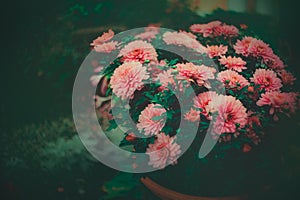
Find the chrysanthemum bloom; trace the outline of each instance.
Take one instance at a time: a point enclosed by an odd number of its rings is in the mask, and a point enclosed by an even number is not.
[[[138,120],[137,127],[139,131],[144,131],[144,133],[146,136],[153,135],[157,135],[161,130],[164,126],[166,120],[165,117],[161,117],[166,111],[161,105],[157,104],[149,104],[141,113]],[[160,118],[161,119],[153,119],[156,117]]]
[[[115,50],[117,45],[118,45],[118,42],[113,41],[111,42],[103,43],[95,46],[94,49],[96,52],[109,53],[114,50]]]
[[[161,133],[157,135],[157,139],[155,140],[154,144],[149,144],[148,149],[147,147],[146,154],[150,155],[149,156],[149,160],[148,164],[154,167],[155,168],[163,169],[166,165],[171,164],[176,164],[180,153],[181,153],[180,145],[174,142],[175,138],[176,137],[170,137],[169,135],[165,135],[165,133]]]
[[[239,100],[232,96],[228,96],[220,95],[218,97],[214,99],[210,102],[211,106],[215,107],[216,111],[216,118],[212,120],[214,120],[213,128],[213,132],[216,134],[229,133],[234,133],[238,131],[237,127],[244,127],[247,123],[248,119],[246,118],[248,117],[246,111],[247,110]]]
[[[221,64],[228,68],[229,69],[230,69],[240,72],[244,69],[246,69],[245,64],[246,66],[246,62],[239,57],[235,57],[227,56],[229,57],[224,56],[221,56],[220,60],[219,58],[220,64]]]
[[[213,35],[216,36],[233,37],[238,36],[239,30],[235,26],[231,25],[224,24],[219,26],[218,26],[214,28],[214,31]]]
[[[193,49],[198,52],[203,53],[205,52],[205,47],[197,40],[192,36],[194,35],[189,34],[186,32],[180,31],[182,32],[167,32],[163,34],[163,40],[166,44],[170,45],[171,44],[181,46],[185,46],[185,47]]]
[[[192,63],[186,63],[184,64],[176,64],[177,68],[176,69],[178,70],[179,74],[177,75],[177,79],[184,79],[190,82],[195,82],[200,86],[204,86],[208,88],[210,88],[210,85],[208,81],[210,79],[214,79],[214,74],[216,70],[213,68],[202,65],[199,66]]]
[[[140,89],[143,85],[143,80],[148,79],[149,77],[145,67],[143,67],[141,63],[137,62],[129,62],[123,64],[116,69],[113,74],[110,81],[112,92],[117,96],[123,99],[132,98],[133,94],[134,94],[135,90]]]
[[[124,48],[120,50],[119,57],[123,56],[122,57],[121,61],[124,62],[130,62],[135,61],[144,63],[146,60],[151,62],[157,62],[157,52],[156,52],[154,47],[151,44],[141,40],[137,40],[132,42],[131,42],[124,47]]]
[[[187,32],[183,30],[179,30],[179,33],[181,33],[185,34],[191,38],[196,39],[197,39],[197,36],[190,32]]]
[[[218,96],[218,94],[216,92],[212,91],[208,91],[206,92],[201,93],[196,97],[194,99],[194,107],[199,108],[201,110],[201,114],[202,114],[208,118],[208,119],[212,119],[211,118],[209,115],[210,109],[207,107],[212,100]]]
[[[249,45],[253,42],[251,41],[255,41],[257,40],[256,38],[245,36],[247,37],[245,37],[241,40],[237,40],[236,44],[233,46],[235,50],[236,53],[238,54],[242,54],[244,56],[249,56]]]
[[[248,85],[249,85],[249,83],[247,79],[246,79],[241,75],[234,71],[230,70],[224,70],[226,71],[221,71],[217,76],[217,80],[218,80],[223,83],[226,88],[233,88],[240,89]]]
[[[221,25],[221,22],[219,21],[212,21],[212,22],[205,24],[194,24],[190,26],[190,30],[195,33],[199,33],[203,35],[203,37],[208,37],[212,36],[215,28]]]
[[[281,79],[283,84],[286,85],[293,85],[295,80],[297,79],[293,76],[293,74],[289,72],[288,72],[285,70],[280,70],[278,73]]]
[[[263,58],[264,60],[267,59],[271,58],[274,54],[272,49],[270,48],[268,44],[267,44],[261,40],[252,40],[252,41],[249,46],[248,52],[253,56],[258,58],[259,57]]]
[[[100,45],[108,41],[114,36],[114,32],[110,29],[109,28],[108,32],[105,32],[99,37],[94,40],[93,41],[93,42],[89,45],[94,46]]]
[[[289,93],[283,93],[279,91],[269,91],[271,92],[267,92],[261,95],[261,97],[257,102],[256,104],[259,106],[264,106],[266,105],[271,106],[269,113],[271,115],[272,115],[276,112],[289,113],[294,113],[296,109],[297,105],[296,106],[297,100],[297,96],[300,96],[296,93],[291,92]],[[276,120],[277,116],[275,119]]]
[[[218,57],[223,55],[226,54],[226,53],[228,49],[228,47],[226,46],[221,45],[217,46],[218,45],[209,46],[207,45],[206,49],[206,53],[208,54],[210,58]]]
[[[279,70],[284,68],[285,66],[283,62],[277,55],[273,54],[274,55],[270,55],[270,57],[263,58],[265,59],[263,60],[266,65],[271,68],[275,70]]]
[[[175,71],[172,69],[170,69],[166,71],[163,71],[157,75],[156,81],[160,81],[158,82],[164,87],[169,87],[167,86],[171,85],[175,86],[176,84],[174,79],[174,75],[172,73]]]
[[[200,111],[192,109],[189,109],[191,110],[184,115],[184,119],[191,122],[195,122],[199,120],[200,120]]]
[[[149,42],[153,39],[157,37],[155,36],[159,33],[159,29],[157,28],[148,28],[146,31],[135,36],[135,38],[141,39],[144,40],[148,40]]]
[[[271,70],[261,69],[257,69],[254,74],[253,77],[254,78],[249,79],[257,85],[260,85],[260,87],[265,89],[266,91],[270,91],[279,90],[282,86],[281,81],[277,76],[275,72]]]

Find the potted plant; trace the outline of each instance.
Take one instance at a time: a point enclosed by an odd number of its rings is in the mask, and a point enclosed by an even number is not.
[[[258,191],[269,189],[276,173],[279,156],[268,141],[277,130],[281,122],[292,116],[296,112],[299,102],[299,95],[293,86],[295,78],[281,59],[269,45],[250,32],[244,24],[241,28],[218,21],[214,21],[204,24],[192,24],[188,31],[174,31],[152,27],[148,27],[130,37],[124,43],[114,40],[114,32],[110,30],[90,43],[95,53],[108,54],[118,51],[116,60],[107,67],[101,67],[101,60],[94,60],[92,64],[97,74],[91,77],[91,82],[97,86],[97,92],[95,96],[96,108],[101,123],[104,119],[108,131],[106,137],[110,137],[118,126],[127,127],[120,141],[112,141],[128,151],[148,154],[147,165],[157,171],[149,173],[137,175],[145,186],[162,199],[245,199],[247,194],[254,194]],[[178,51],[168,51],[159,48],[161,44],[172,47]],[[135,169],[141,166],[133,161],[131,168]],[[186,140],[191,141],[187,147],[183,147]],[[128,106],[121,106],[123,101],[128,101]],[[128,111],[130,119],[124,117]],[[196,133],[188,132],[196,129]]]

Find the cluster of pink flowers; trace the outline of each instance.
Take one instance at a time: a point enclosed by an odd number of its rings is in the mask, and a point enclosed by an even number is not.
[[[135,103],[130,111],[136,122],[136,130],[131,130],[130,134],[126,134],[125,140],[132,144],[136,151],[141,146],[146,147],[142,150],[149,155],[149,165],[161,169],[170,164],[175,164],[181,152],[180,144],[175,142],[177,130],[172,130],[172,126],[167,123],[178,112],[179,106],[165,104],[170,100],[172,90],[179,90],[184,96],[188,86],[192,85],[196,95],[187,111],[182,114],[186,124],[195,124],[207,124],[212,125],[212,138],[219,138],[220,142],[234,141],[240,138],[247,138],[247,143],[241,140],[241,151],[248,152],[260,142],[268,125],[274,124],[284,116],[290,116],[298,110],[299,100],[299,95],[292,87],[296,78],[289,72],[281,59],[275,54],[270,45],[257,38],[239,35],[240,30],[234,26],[217,21],[204,24],[195,24],[190,27],[191,32],[181,31],[161,31],[156,27],[147,27],[144,32],[135,35],[133,41],[123,44],[112,41],[114,34],[111,30],[94,40],[91,45],[95,51],[108,53],[119,48],[119,65],[112,71],[108,69],[109,74],[91,76],[91,83],[96,86],[100,78],[106,78],[102,82],[105,86],[99,87],[104,97],[106,89],[111,89],[113,95],[123,100],[128,100]],[[151,42],[159,40],[165,45],[172,45],[179,48],[188,48],[199,54],[202,59],[198,62],[185,60],[176,61],[162,58],[159,50],[155,49]],[[144,140],[139,140],[134,131],[155,139],[148,143]],[[157,89],[150,89],[148,79],[152,85],[157,84]],[[210,42],[215,38],[221,43]],[[101,98],[97,97],[98,101],[102,102]],[[142,97],[147,100],[141,101]],[[203,131],[208,130],[207,126]],[[109,115],[110,119],[114,117]]]
[[[246,36],[241,40],[237,40],[236,44],[234,46],[235,52],[242,55],[246,57],[251,56],[257,58],[261,58],[268,66],[269,67],[273,69],[282,69],[285,67],[283,61],[275,54],[274,53],[271,47],[266,43],[261,40],[251,37]]]
[[[203,35],[203,37],[219,37],[217,36],[231,37],[238,36],[239,31],[236,27],[232,25],[228,25],[219,21],[214,21],[206,24],[194,24],[190,26],[190,30],[194,33],[198,33]]]
[[[105,53],[109,53],[117,48],[118,42],[113,41],[109,41],[114,37],[114,32],[110,29],[109,31],[104,33],[100,36],[94,40],[93,41],[90,45],[91,45],[96,52]]]
[[[175,45],[182,46],[196,50],[196,51],[201,53],[205,51],[205,47],[198,41],[196,40],[196,36],[191,33],[188,33],[184,31],[180,31],[178,32],[167,32],[164,34],[163,35],[163,40],[166,44],[170,45],[171,44]]]

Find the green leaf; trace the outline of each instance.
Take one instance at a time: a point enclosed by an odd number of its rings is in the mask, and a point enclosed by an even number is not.
[[[111,199],[119,197],[120,198],[124,199],[124,197],[128,195],[129,192],[137,187],[140,183],[137,179],[134,178],[132,174],[128,173],[122,173],[122,172],[117,175],[111,180],[107,182],[103,185],[103,189],[107,194],[101,199]]]
[[[107,131],[110,131],[116,128],[117,128],[118,125],[117,124],[115,121],[116,120],[110,120],[109,122],[110,126],[108,127]]]
[[[168,65],[171,66],[175,65],[178,61],[177,57],[176,59],[171,60]]]

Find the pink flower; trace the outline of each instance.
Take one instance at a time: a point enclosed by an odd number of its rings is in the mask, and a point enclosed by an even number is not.
[[[205,49],[205,47],[197,41],[193,35],[189,33],[181,31],[182,32],[167,32],[163,34],[163,40],[166,44],[170,45],[171,44],[181,46],[185,46],[185,47],[193,49],[198,52],[203,53]]]
[[[226,54],[226,53],[228,49],[228,47],[226,46],[221,45],[219,46],[216,45],[210,46],[207,45],[206,51],[210,58],[218,57],[223,55]]]
[[[294,93],[292,92],[288,93],[284,93],[277,91],[269,91],[271,92],[267,92],[261,95],[261,97],[257,102],[256,104],[259,106],[264,106],[266,105],[271,106],[269,113],[269,114],[273,115],[275,112],[281,112],[286,114],[293,113],[294,113],[297,107],[296,102],[297,104],[297,98],[299,95],[298,93]]]
[[[175,138],[168,135],[165,135],[165,133],[161,133],[157,135],[157,139],[155,140],[154,144],[149,144],[148,148],[147,148],[146,152],[149,156],[149,160],[148,164],[154,167],[155,168],[163,169],[166,165],[171,164],[176,164],[178,159],[179,155],[181,152],[180,146],[176,143],[174,142]]]
[[[93,41],[93,42],[89,45],[94,46],[100,45],[108,41],[114,36],[114,32],[110,29],[109,28],[108,32],[105,32],[99,37],[94,40]]]
[[[218,36],[233,37],[238,36],[239,30],[235,26],[231,25],[229,25],[223,24],[223,25],[215,27],[214,30],[214,36]]]
[[[208,88],[210,88],[210,85],[208,81],[210,79],[214,79],[214,77],[215,69],[213,68],[202,65],[199,66],[192,63],[186,63],[184,64],[176,64],[177,68],[175,69],[177,69],[179,73],[177,77],[179,79],[184,79],[190,82],[195,82],[200,86],[204,86]]]
[[[249,45],[249,47],[248,52],[253,56],[257,58],[260,57],[264,59],[264,60],[267,59],[271,58],[274,54],[272,49],[270,48],[268,44],[267,44],[261,40],[259,40],[255,39],[257,40],[252,40],[252,41]]]
[[[197,36],[190,32],[187,32],[183,30],[180,30],[179,33],[182,33],[190,37],[190,38],[197,39]]]
[[[214,133],[219,135],[223,133],[234,133],[238,131],[237,127],[243,127],[247,124],[248,120],[247,117],[246,109],[241,102],[234,97],[233,96],[229,96],[219,95],[218,97],[212,100],[209,104],[215,108],[217,116],[216,117],[213,126],[213,131]]]
[[[209,92],[204,92],[199,94],[198,96],[194,98],[194,107],[198,108],[202,111],[200,112],[209,119],[210,119],[209,113],[210,115],[210,109],[208,107],[209,103],[218,96],[216,92],[212,91],[207,91]]]
[[[118,45],[118,43],[114,41],[106,43],[104,43],[94,46],[94,50],[97,52],[109,53],[114,50],[115,50],[117,45]]]
[[[101,75],[94,75],[90,77],[90,81],[93,86],[97,86],[101,78],[102,78]]]
[[[246,79],[241,75],[234,71],[230,70],[227,70],[220,72],[217,77],[217,81],[218,80],[223,83],[225,87],[230,88],[234,88],[241,89],[249,84],[248,80]]]
[[[243,145],[242,151],[245,153],[249,152],[250,150],[251,152],[252,147],[248,144],[247,143]]]
[[[212,21],[212,22],[205,24],[194,24],[190,26],[190,30],[195,33],[199,33],[203,35],[203,37],[208,37],[212,36],[215,28],[221,25],[221,22],[219,21]]]
[[[246,128],[247,132],[246,131],[245,136],[251,140],[255,145],[257,145],[261,142],[261,138],[257,135],[256,131],[251,128]]]
[[[143,130],[145,135],[147,136],[152,135],[157,135],[161,130],[164,126],[165,122],[166,119],[163,117],[159,117],[162,116],[165,112],[166,114],[166,111],[161,105],[157,104],[149,104],[141,113],[139,117],[139,121],[137,125],[138,130],[141,131]],[[156,117],[161,118],[159,119],[152,119]]]
[[[151,44],[141,40],[138,40],[131,42],[128,44],[122,49],[121,50],[118,56],[122,56],[121,62],[129,62],[133,61],[142,62],[142,63],[146,61],[146,60],[151,61],[157,62],[157,56],[158,56],[155,49],[154,48]]]
[[[288,72],[285,70],[280,70],[278,73],[281,79],[283,84],[286,85],[293,85],[295,80],[297,79],[293,76],[293,74],[289,72]]]
[[[141,39],[144,40],[148,40],[149,42],[153,39],[157,37],[155,36],[159,33],[159,29],[157,28],[150,28],[152,27],[148,28],[150,27],[146,28],[146,31],[135,36],[135,38]]]
[[[192,109],[184,115],[184,119],[191,122],[195,122],[199,120],[200,120],[200,111],[199,111]]]
[[[270,55],[269,57],[264,58],[264,63],[269,67],[275,70],[282,69],[286,66],[284,64],[283,62],[277,55],[273,54],[274,55]]]
[[[160,81],[158,82],[164,87],[168,87],[169,85],[173,85],[175,86],[176,84],[174,79],[174,75],[171,73],[175,71],[172,69],[170,69],[166,71],[163,71],[156,76],[158,77],[154,80]]]
[[[253,42],[251,41],[255,41],[258,39],[251,37],[247,37],[247,36],[245,37],[241,40],[237,40],[236,44],[234,46],[235,52],[238,54],[242,54],[244,56],[249,56],[249,45]]]
[[[254,74],[253,77],[254,78],[249,79],[257,85],[259,85],[267,91],[271,91],[278,90],[282,87],[281,80],[277,77],[275,72],[271,70],[261,69],[257,69]]]
[[[253,124],[257,125],[255,126],[259,126],[261,127],[262,125],[259,118],[256,113],[252,111],[248,111],[247,116],[248,114],[248,123],[251,128],[253,128]]]
[[[123,99],[130,98],[132,98],[133,94],[134,94],[135,90],[139,89],[143,86],[143,82],[142,81],[148,78],[149,78],[149,76],[147,72],[145,67],[143,67],[141,63],[137,62],[129,62],[123,64],[116,69],[115,70],[111,78],[110,82],[113,93],[114,93],[119,97]]]
[[[219,58],[220,63],[229,69],[230,69],[240,72],[244,69],[246,69],[245,64],[246,66],[246,62],[239,57],[235,57],[227,56],[229,57],[221,56],[220,60]]]

